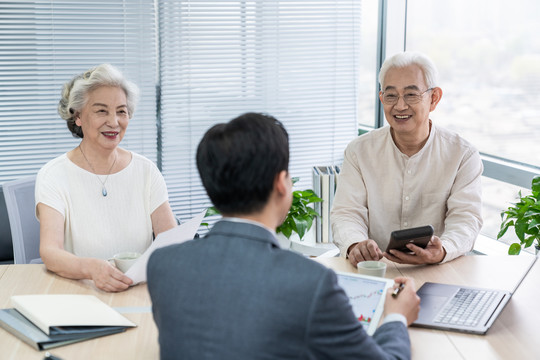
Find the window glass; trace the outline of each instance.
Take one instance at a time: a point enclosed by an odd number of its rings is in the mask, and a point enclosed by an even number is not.
[[[433,59],[439,70],[440,85],[443,90],[443,98],[432,117],[437,123],[457,132],[473,143],[481,152],[540,167],[540,56],[540,22],[537,17],[540,12],[540,2],[533,0],[475,0],[434,1],[430,0],[408,0],[406,38],[406,50],[425,52]]]
[[[378,85],[376,64],[377,60],[378,23],[379,19],[378,14],[378,0],[368,0],[359,2],[361,11],[359,17],[359,33],[358,37],[359,45],[359,56],[357,62],[358,66],[357,70],[358,84],[358,124],[362,127],[375,127],[375,105],[378,100]]]

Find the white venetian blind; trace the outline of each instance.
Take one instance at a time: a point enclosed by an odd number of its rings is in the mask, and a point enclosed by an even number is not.
[[[283,122],[289,133],[291,150],[290,173],[300,178],[299,188],[311,187],[311,166],[341,163],[345,146],[356,135],[357,107],[357,74],[355,70],[359,58],[361,0],[281,1],[189,1],[161,0],[159,9],[162,152],[162,170],[168,185],[171,204],[175,212],[184,220],[210,204],[201,185],[195,163],[196,146],[204,133],[214,123],[227,121],[247,111],[268,112]]]
[[[98,64],[107,62],[117,66],[126,77],[137,84],[141,91],[141,100],[121,146],[145,155],[156,162],[157,156],[156,103],[155,85],[157,76],[156,22],[154,1],[148,0],[66,1],[20,0],[8,2],[0,1],[0,183],[36,173],[44,163],[76,146],[80,140],[74,139],[56,110],[63,84],[74,76]]]

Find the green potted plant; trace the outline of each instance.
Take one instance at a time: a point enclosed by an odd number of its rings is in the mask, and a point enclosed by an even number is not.
[[[293,191],[293,197],[291,207],[283,224],[276,229],[276,233],[282,233],[288,240],[293,233],[298,234],[300,240],[303,240],[305,234],[309,231],[312,226],[314,218],[319,215],[309,204],[323,201],[310,189],[299,191]],[[292,178],[293,184],[297,182],[300,178]]]
[[[300,241],[304,238],[305,234],[309,231],[312,226],[314,218],[319,215],[317,213],[309,204],[323,201],[310,189],[293,191],[293,197],[291,207],[283,224],[276,229],[276,233],[280,233],[288,239],[290,239],[291,235],[294,233],[298,234]],[[207,210],[205,217],[209,216],[218,215],[219,211],[214,207],[212,207]],[[294,184],[300,179],[297,177],[292,178],[293,184]],[[208,226],[208,224],[204,223],[202,224]]]
[[[522,196],[521,191],[519,193],[519,201],[511,206],[506,210],[501,213],[502,223],[497,238],[498,240],[505,234],[509,227],[514,227],[516,234],[520,241],[510,245],[508,252],[511,255],[516,255],[520,253],[523,248],[527,248],[534,244],[537,250],[540,250],[540,175],[533,177],[531,189],[533,194]]]

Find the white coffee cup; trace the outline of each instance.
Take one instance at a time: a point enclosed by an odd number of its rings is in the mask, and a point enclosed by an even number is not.
[[[357,265],[357,269],[359,274],[374,276],[380,277],[384,277],[386,272],[387,264],[381,261],[362,261],[364,262],[359,262]]]
[[[112,259],[113,259],[116,267],[121,271],[125,273],[138,259],[141,255],[140,253],[136,252],[123,252],[115,255],[114,255]]]

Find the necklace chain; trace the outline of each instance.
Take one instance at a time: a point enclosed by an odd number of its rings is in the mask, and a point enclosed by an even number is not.
[[[81,146],[80,145],[78,146],[85,160],[89,166],[92,170],[94,174],[100,182],[102,185],[102,194],[105,198],[106,197],[108,193],[105,185],[111,172],[111,171],[115,164],[117,159],[117,155],[115,152],[115,158],[113,162],[113,163],[109,169],[105,179],[104,181],[101,180],[94,168],[85,155],[83,151]]]

